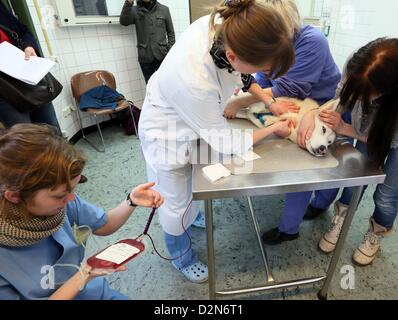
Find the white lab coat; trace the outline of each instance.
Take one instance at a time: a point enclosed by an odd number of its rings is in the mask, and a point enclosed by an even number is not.
[[[219,69],[215,64],[209,52],[213,42],[214,32],[209,32],[209,16],[205,16],[194,22],[181,36],[169,52],[159,69],[151,78],[147,87],[147,92],[139,122],[139,133],[147,166],[148,179],[157,182],[157,189],[165,198],[165,203],[159,210],[160,222],[165,232],[174,235],[181,235],[184,231],[182,227],[181,219],[192,197],[192,176],[190,158],[197,139],[202,138],[217,151],[227,154],[239,154],[247,152],[252,146],[252,134],[239,132],[231,129],[223,115],[225,105],[237,86],[242,87],[241,74],[237,72],[230,73],[225,69]],[[198,212],[196,205],[184,216],[184,224],[187,228],[195,219]],[[164,153],[176,161],[166,161]],[[204,134],[203,130],[213,130],[211,135]]]

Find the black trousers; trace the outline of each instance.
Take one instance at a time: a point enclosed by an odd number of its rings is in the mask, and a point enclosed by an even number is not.
[[[150,63],[142,63],[140,62],[141,69],[143,73],[145,80],[146,84],[147,83],[154,72],[157,71],[160,66],[162,61],[158,61],[157,59],[154,59],[154,61]]]

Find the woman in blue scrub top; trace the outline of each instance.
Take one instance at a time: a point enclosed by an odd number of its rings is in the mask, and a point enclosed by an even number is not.
[[[81,199],[73,191],[81,180],[85,161],[85,157],[50,127],[31,124],[18,124],[0,134],[0,299],[127,299],[127,297],[111,289],[104,277],[98,277],[98,270],[92,270],[82,262],[84,257],[84,249],[78,243],[73,231],[74,226],[89,226],[95,235],[104,236],[111,234],[120,228],[133,212],[136,205],[148,207],[158,207],[164,202],[159,193],[150,189],[155,183],[148,183],[134,188],[129,195],[129,199],[122,202],[115,208],[107,212]]]

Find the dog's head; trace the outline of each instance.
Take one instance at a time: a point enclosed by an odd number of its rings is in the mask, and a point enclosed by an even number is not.
[[[319,117],[319,113],[323,110],[328,109],[335,111],[339,103],[339,100],[331,100],[320,107],[315,116],[315,126],[314,131],[310,139],[306,143],[306,147],[309,152],[315,156],[324,156],[327,154],[328,148],[336,139],[336,135],[333,130],[329,128],[326,124],[321,121]]]

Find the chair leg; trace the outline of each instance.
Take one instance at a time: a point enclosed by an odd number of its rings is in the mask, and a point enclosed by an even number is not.
[[[101,150],[97,149],[101,152],[105,152],[106,149],[105,144],[102,133],[98,120],[96,115],[94,115],[96,122],[96,123],[98,130],[100,136],[102,141],[103,146],[103,150]]]
[[[80,111],[81,110],[77,109],[77,114],[79,119],[80,129],[82,133],[83,139],[87,140],[86,139],[86,137],[83,129],[83,125],[82,120],[80,115]]]
[[[100,136],[102,140],[103,146],[103,150],[100,149],[93,144],[87,137],[84,132],[83,125],[79,110],[77,110],[77,112],[79,120],[80,125],[80,129],[82,133],[83,139],[92,147],[98,152],[105,152],[105,145],[100,126],[97,120],[97,117],[94,115],[96,122],[97,127],[99,131]]]
[[[137,139],[139,139],[138,131],[137,127],[135,123],[135,120],[134,115],[132,111],[132,107],[130,103],[129,106],[129,110],[132,118],[134,129],[135,130]]]

